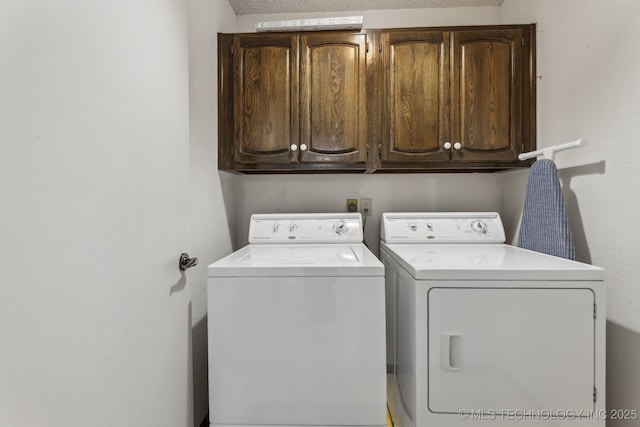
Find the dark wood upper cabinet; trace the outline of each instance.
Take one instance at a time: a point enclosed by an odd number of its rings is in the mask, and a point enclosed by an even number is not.
[[[365,169],[367,161],[367,135],[366,34],[332,32],[294,34],[254,34],[220,35],[219,47],[230,52],[222,52],[220,58],[222,79],[221,88],[221,135],[220,144],[229,144],[229,131],[233,128],[233,148],[230,152],[223,147],[219,150],[221,169],[275,171],[321,169]]]
[[[491,169],[524,166],[516,157],[522,152],[531,150],[535,145],[535,88],[532,37],[534,26],[525,25],[420,30],[406,29],[380,30],[383,83],[382,108],[382,125],[379,168],[442,169]]]
[[[517,160],[518,154],[535,149],[535,25],[507,25],[503,26],[421,28],[370,30],[366,32],[329,32],[234,34],[219,34],[219,169],[242,172],[373,171],[495,170],[528,165]]]

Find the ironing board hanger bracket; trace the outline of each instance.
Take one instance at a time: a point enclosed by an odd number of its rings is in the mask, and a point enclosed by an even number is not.
[[[555,153],[561,151],[585,146],[587,144],[587,140],[583,138],[563,144],[547,147],[543,149],[538,150],[520,154],[518,157],[519,160],[525,160],[536,157],[540,157],[552,160],[553,161],[555,157]]]

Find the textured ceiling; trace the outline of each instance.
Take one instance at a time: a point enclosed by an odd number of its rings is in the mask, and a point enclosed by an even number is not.
[[[228,0],[237,15],[283,13],[319,12],[359,11],[393,9],[415,9],[440,7],[469,7],[498,6],[502,4],[504,0]]]

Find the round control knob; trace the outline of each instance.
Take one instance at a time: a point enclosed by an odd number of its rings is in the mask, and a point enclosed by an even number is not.
[[[448,150],[451,149],[452,145],[450,142],[445,142],[443,145],[444,148]]]
[[[462,148],[462,144],[460,142],[456,142],[453,146],[455,150],[458,150]]]
[[[296,144],[292,144],[290,147],[290,150],[294,152],[297,151],[298,148]]]
[[[487,225],[483,221],[477,220],[476,220],[471,223],[471,227],[475,232],[483,234],[486,234],[488,229]]]
[[[293,223],[289,225],[289,231],[291,232],[295,231],[298,227],[297,224]]]
[[[416,224],[411,224],[410,223],[409,228],[412,231],[416,231],[418,227],[417,226]]]
[[[301,144],[300,146],[300,150],[302,151],[306,151],[307,149],[307,145],[305,144]]]
[[[344,221],[340,221],[335,223],[334,222],[333,229],[337,234],[343,234],[348,231],[348,226],[346,222]]]
[[[279,224],[274,224],[272,228],[272,232],[275,233],[279,231]]]

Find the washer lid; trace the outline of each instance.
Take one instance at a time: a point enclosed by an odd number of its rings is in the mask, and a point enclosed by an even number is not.
[[[422,244],[386,244],[382,241],[381,249],[385,251],[416,279],[423,280],[589,280],[604,280],[604,270],[594,266],[532,251],[505,244],[444,244],[440,245]]]
[[[384,276],[384,268],[382,263],[361,243],[353,244],[311,244],[249,245],[208,266],[208,277],[262,277],[313,276]]]

